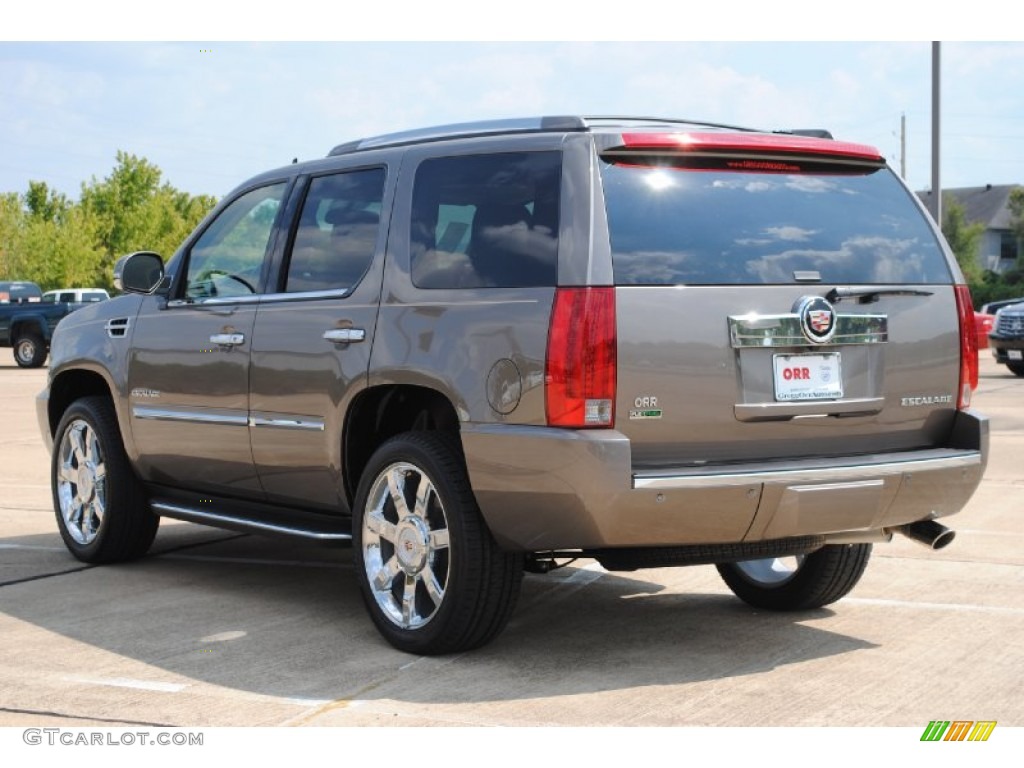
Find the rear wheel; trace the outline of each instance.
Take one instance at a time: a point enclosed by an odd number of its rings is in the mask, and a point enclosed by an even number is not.
[[[1008,362],[1006,364],[1008,369],[1017,376],[1024,376],[1024,362]]]
[[[388,440],[373,455],[361,480],[354,511],[353,532],[357,579],[371,618],[383,636],[398,649],[411,653],[432,655],[465,651],[487,643],[504,628],[518,598],[522,574],[523,556],[502,551],[495,542],[481,516],[472,493],[458,446],[453,439],[438,432],[410,432]]]
[[[44,340],[35,332],[24,332],[17,336],[13,345],[13,355],[18,366],[25,368],[36,368],[42,366],[47,356],[47,351]]]
[[[815,609],[839,600],[851,591],[861,578],[871,553],[871,544],[853,544],[849,545],[829,545],[806,555],[717,564],[720,575],[735,595],[754,607],[783,611]]]
[[[87,397],[75,401],[64,414],[55,434],[51,471],[54,506],[60,533],[67,547],[77,559],[90,563],[109,563],[133,559],[145,554],[152,542],[160,520],[149,508],[142,486],[131,467],[125,454],[113,406],[106,397]]]

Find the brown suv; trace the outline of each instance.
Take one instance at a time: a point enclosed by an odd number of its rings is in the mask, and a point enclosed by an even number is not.
[[[978,376],[970,297],[948,248],[920,205],[875,149],[797,132],[766,132],[672,120],[551,117],[442,127],[363,140],[336,147],[327,158],[265,172],[228,195],[165,266],[157,254],[136,252],[118,264],[123,297],[82,309],[61,323],[53,339],[49,387],[38,400],[41,429],[53,447],[53,495],[60,532],[73,555],[88,562],[116,562],[145,554],[162,516],[253,532],[353,544],[359,585],[376,626],[395,647],[415,653],[443,653],[480,646],[500,632],[514,607],[523,569],[542,572],[581,555],[614,570],[714,562],[733,592],[753,605],[777,609],[810,609],[842,598],[859,580],[872,546],[899,531],[938,549],[954,535],[934,519],[959,512],[980,482],[987,456],[987,421],[967,409]]]

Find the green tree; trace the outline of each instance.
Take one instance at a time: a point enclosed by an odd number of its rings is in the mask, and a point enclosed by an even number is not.
[[[967,282],[972,284],[981,282],[983,271],[978,259],[978,252],[986,226],[982,222],[967,223],[964,208],[953,197],[946,195],[943,200],[942,232],[954,253]]]
[[[114,170],[103,180],[92,179],[82,185],[80,200],[75,203],[43,182],[31,181],[25,195],[14,193],[0,195],[0,277],[33,280],[45,289],[76,285],[112,287],[112,268],[117,258],[134,250],[155,250],[168,258],[217,201],[209,195],[194,196],[161,182],[161,170],[144,158],[118,151]]]
[[[65,195],[49,189],[46,182],[30,181],[28,191],[25,196],[25,205],[31,218],[44,221],[60,221],[72,207],[71,203]]]

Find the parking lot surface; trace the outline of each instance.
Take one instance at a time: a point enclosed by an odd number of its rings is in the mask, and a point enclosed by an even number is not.
[[[1024,529],[1021,525],[1024,457],[1024,379],[1017,379],[982,351],[981,382],[974,407],[992,418],[991,457],[984,482],[965,512],[943,521],[957,531],[956,542],[936,554],[903,538],[876,547],[866,575],[851,596],[821,611],[778,615],[752,609],[732,596],[711,566],[612,574],[585,560],[545,576],[528,575],[511,625],[493,644],[469,654],[424,659],[396,652],[379,637],[360,602],[349,550],[320,548],[165,520],[150,556],[128,565],[93,567],[74,560],[63,547],[54,522],[49,486],[49,458],[36,428],[33,397],[45,386],[45,372],[0,364],[0,411],[5,415],[0,460],[0,726],[340,726],[369,725],[909,726],[922,729],[934,719],[996,720],[1000,727],[1024,725]]]

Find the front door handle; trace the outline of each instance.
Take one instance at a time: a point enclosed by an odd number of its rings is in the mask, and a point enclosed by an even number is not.
[[[336,329],[325,331],[323,335],[324,339],[334,343],[350,343],[361,342],[365,340],[366,334],[365,330],[361,328],[345,328],[341,329]]]
[[[214,334],[210,336],[210,342],[218,346],[230,347],[242,345],[245,340],[244,334],[238,333],[222,333],[218,334]]]

